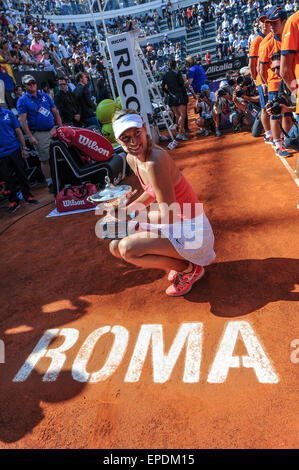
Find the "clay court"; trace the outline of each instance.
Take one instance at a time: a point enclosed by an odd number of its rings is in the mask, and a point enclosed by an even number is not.
[[[109,241],[97,239],[94,228],[99,218],[93,212],[45,218],[55,206],[45,188],[34,191],[41,204],[33,209],[24,206],[13,216],[1,211],[1,281],[2,305],[0,337],[5,343],[5,363],[1,364],[0,447],[33,449],[68,448],[78,449],[99,448],[109,449],[178,448],[218,449],[297,448],[299,431],[298,414],[299,352],[295,353],[294,340],[299,338],[298,316],[299,278],[298,186],[287,169],[269,145],[245,132],[198,139],[193,125],[193,138],[179,145],[171,154],[197,193],[214,230],[216,261],[205,269],[207,273],[185,297],[169,298],[164,292],[169,283],[163,271],[136,268],[112,257],[107,249]],[[200,333],[201,355],[197,348],[197,367],[192,380],[186,380],[186,343],[182,346],[172,370],[168,370],[156,338],[156,356],[152,358],[153,336],[147,351],[142,333],[151,329],[162,332],[165,359],[182,326],[192,324]],[[232,339],[234,330],[238,334],[233,351],[234,366],[228,366],[227,375],[216,369],[217,357]],[[42,346],[39,342],[47,330],[55,330],[53,341],[44,346],[44,351],[61,347],[61,355],[40,357],[34,365],[33,349],[39,344],[35,354],[41,354]],[[264,354],[255,358],[264,369],[259,378],[254,368],[243,358],[249,355],[248,345],[258,342]],[[123,182],[141,190],[134,175]],[[121,344],[108,365],[116,338],[121,338]],[[143,363],[138,355],[143,337],[145,353]],[[287,163],[295,170],[296,157],[294,153]],[[90,335],[98,329],[98,339]]]

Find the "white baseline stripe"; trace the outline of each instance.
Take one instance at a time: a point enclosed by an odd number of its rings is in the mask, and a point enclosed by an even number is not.
[[[289,165],[284,157],[281,157],[277,155],[277,156],[281,161],[291,176],[297,186],[299,187],[299,179],[296,174],[294,170]],[[299,208],[299,203],[298,201],[297,208],[298,210]]]

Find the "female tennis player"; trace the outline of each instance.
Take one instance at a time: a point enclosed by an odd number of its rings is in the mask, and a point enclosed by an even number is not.
[[[135,265],[145,268],[158,268],[169,272],[168,279],[172,284],[166,289],[166,294],[170,296],[179,296],[187,294],[192,288],[193,284],[204,275],[204,266],[208,265],[215,259],[214,244],[214,235],[210,224],[195,193],[168,153],[163,149],[153,144],[147,133],[146,125],[139,114],[133,110],[117,110],[112,119],[113,130],[116,139],[127,154],[127,162],[140,181],[143,192],[137,199],[126,207],[126,213],[130,214],[143,208],[149,222],[139,223],[139,230],[123,239],[111,241],[109,247],[113,255]]]

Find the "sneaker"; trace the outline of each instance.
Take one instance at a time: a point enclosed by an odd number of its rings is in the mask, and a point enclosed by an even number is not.
[[[264,141],[266,144],[270,144],[273,145],[273,138],[272,136],[268,137],[266,137],[265,133],[264,135]]]
[[[207,130],[205,130],[204,135],[205,137],[206,135],[206,137],[210,135],[209,131]]]
[[[187,294],[192,288],[193,284],[197,281],[202,278],[205,272],[203,267],[198,265],[193,264],[193,268],[191,272],[185,273],[178,272],[173,270],[169,272],[168,278],[172,283],[165,291],[168,296],[181,296]]]
[[[196,131],[196,136],[199,136],[197,137],[201,136],[205,134],[205,130],[203,129],[199,130],[197,133]]]
[[[48,186],[49,193],[54,194],[54,188],[53,183],[50,183]]]
[[[177,134],[176,139],[185,141],[189,140],[187,136],[183,133],[181,134]]]
[[[13,213],[14,212],[21,207],[20,203],[18,202],[12,202],[9,204],[8,211],[9,213]]]
[[[30,205],[38,204],[38,201],[31,196],[28,197],[24,200],[26,200],[26,204],[32,204]]]
[[[174,140],[167,145],[168,149],[172,150],[176,148],[178,144],[179,143],[175,140]]]
[[[215,135],[218,137],[222,136],[221,132],[217,129],[216,128]]]
[[[281,144],[275,148],[275,151],[276,155],[280,156],[281,157],[290,157],[291,155],[285,148],[283,144]]]

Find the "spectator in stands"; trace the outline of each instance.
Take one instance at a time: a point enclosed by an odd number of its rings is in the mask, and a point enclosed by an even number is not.
[[[43,51],[42,54],[42,58],[40,62],[40,64],[43,68],[44,71],[50,71],[55,73],[56,75],[56,70],[54,66],[49,58],[49,55],[47,51]]]
[[[9,197],[9,204],[8,211],[11,213],[15,212],[20,206],[20,201],[17,193],[17,189],[13,175],[13,170],[16,172],[22,195],[27,204],[37,204],[38,202],[31,193],[29,183],[25,172],[23,159],[28,157],[28,152],[26,148],[24,136],[20,128],[20,124],[13,112],[0,106],[0,170],[3,177],[10,192]]]
[[[202,58],[200,54],[201,53],[198,53],[195,59],[196,63],[196,64],[201,65],[202,65]]]
[[[172,29],[172,14],[171,10],[167,7],[165,11],[165,15],[168,29]]]
[[[85,72],[84,64],[83,64],[80,56],[76,56],[76,60],[73,68],[73,72],[75,76],[80,72]]]
[[[104,78],[100,78],[97,82],[96,89],[96,102],[99,103],[103,100],[106,99],[111,99],[111,95],[109,90],[107,86]]]
[[[250,46],[252,42],[256,36],[256,34],[252,28],[251,33],[248,38],[248,45],[250,48]]]
[[[198,19],[198,23],[200,30],[200,34],[201,38],[206,38],[207,36],[206,30],[205,27],[205,20],[201,17],[199,15]]]
[[[70,124],[75,126],[80,127],[81,114],[81,110],[78,101],[72,91],[67,89],[68,83],[66,79],[63,77],[58,80],[59,89],[58,93],[55,95],[54,100],[56,106],[59,111],[63,124]]]
[[[37,32],[35,32],[34,35],[32,42],[31,41],[30,49],[32,52],[38,63],[39,62],[40,62],[42,58],[42,53],[41,53],[44,47],[44,43],[41,39],[41,34]]]
[[[9,41],[4,39],[1,43],[0,46],[0,56],[1,54],[0,61],[0,65],[2,64],[9,65],[13,65],[18,63],[18,58],[13,56],[12,55],[9,46]],[[10,66],[11,74],[12,74],[13,76],[11,67]]]
[[[207,78],[205,71],[202,66],[196,64],[195,60],[193,56],[188,56],[186,59],[186,66],[188,69],[188,74],[187,76],[189,85],[191,86],[196,94],[200,92],[201,86],[206,83],[204,82],[208,79]]]
[[[208,50],[205,55],[205,60],[206,64],[211,64],[211,56]]]
[[[29,52],[28,47],[25,43],[23,43],[20,48],[20,52],[21,58],[19,69],[21,71],[26,71],[35,69],[37,67],[37,63],[35,59],[31,56]]]
[[[17,108],[21,125],[31,144],[37,147],[39,157],[41,164],[41,168],[47,182],[50,192],[53,192],[53,185],[49,162],[49,149],[52,131],[56,120],[57,125],[61,127],[62,123],[59,113],[52,100],[48,95],[37,90],[37,83],[32,75],[26,75],[22,77],[22,82],[27,92],[17,101]]]
[[[81,109],[81,120],[83,124],[87,127],[92,126],[99,128],[101,131],[101,127],[96,117],[95,113],[96,109],[96,105],[92,98],[88,85],[88,75],[84,72],[79,72],[76,76],[76,81],[77,85],[74,91],[75,97],[76,95],[77,102]]]
[[[62,64],[60,59],[58,55],[54,44],[52,44],[49,49],[49,57],[51,61],[52,61],[55,68],[57,68],[61,67]]]
[[[181,60],[181,55],[182,53],[180,43],[177,42],[175,46],[175,51],[174,53],[175,59],[177,62]]]
[[[291,12],[293,10],[293,6],[290,1],[291,0],[286,0],[285,6],[284,7],[287,13],[288,11],[288,13]]]

